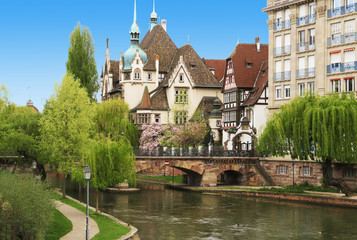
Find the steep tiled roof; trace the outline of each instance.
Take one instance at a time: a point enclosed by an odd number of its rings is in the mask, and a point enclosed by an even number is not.
[[[144,70],[149,70],[156,71],[155,64],[156,54],[160,55],[159,56],[159,72],[168,72],[171,61],[175,54],[177,48],[176,46],[167,33],[162,27],[162,26],[158,24],[151,31],[149,30],[139,45],[146,53],[148,58],[148,62],[144,65]]]
[[[204,115],[204,118],[207,119],[209,118],[210,114],[215,107],[214,105],[214,101],[217,99],[221,102],[218,97],[210,97],[204,96],[206,97],[203,97],[196,110],[196,111],[199,110],[203,111]]]
[[[144,90],[143,95],[141,101],[141,103],[134,109],[141,110],[146,110],[151,109],[151,104],[150,97],[147,85]]]
[[[235,80],[237,87],[253,87],[257,76],[261,66],[262,62],[268,59],[268,44],[261,44],[259,53],[257,50],[256,44],[237,44],[232,54],[227,60],[232,59],[233,63],[233,67]],[[250,69],[247,67],[247,63],[252,64]]]
[[[166,89],[164,88],[160,88],[152,95],[151,99],[152,107],[153,110],[168,110],[169,108],[169,106],[166,93]]]
[[[120,61],[118,61],[110,60],[110,66],[109,73],[112,73],[113,75],[113,82],[118,82],[120,77],[119,71],[119,67]]]
[[[172,62],[170,69],[165,79],[160,85],[168,85],[168,80],[174,72],[174,70],[180,60],[180,56],[183,56],[183,60],[192,78],[193,83],[195,87],[213,87],[220,88],[221,85],[210,71],[203,61],[192,47],[190,44],[186,44],[178,49],[177,50],[173,61]]]
[[[226,60],[216,59],[205,59],[204,61],[208,68],[212,68],[215,69],[215,76],[218,81],[222,80],[222,79],[224,75]]]
[[[248,97],[244,102],[242,105],[244,106],[251,105],[255,104],[259,99],[262,93],[268,84],[268,65],[267,61],[263,61],[259,72],[256,78],[256,81],[255,81],[253,90],[251,90]]]

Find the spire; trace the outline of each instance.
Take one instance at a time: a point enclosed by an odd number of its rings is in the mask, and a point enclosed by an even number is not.
[[[134,41],[136,42],[134,43],[138,43],[139,39],[139,36],[140,32],[139,27],[137,23],[136,12],[136,0],[134,0],[134,16],[133,23],[131,27],[131,33],[130,31],[131,36],[131,40]]]
[[[153,0],[153,12],[151,14],[151,19],[150,17],[151,22],[151,26],[150,31],[155,27],[156,24],[157,26],[157,13],[155,11],[155,0]]]

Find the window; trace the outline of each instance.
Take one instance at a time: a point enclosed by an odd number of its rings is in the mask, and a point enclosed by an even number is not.
[[[341,33],[341,23],[339,22],[340,23],[335,23],[331,24],[331,35],[332,41],[336,39]]]
[[[298,86],[299,92],[299,96],[304,96],[305,94],[305,83],[299,83]]]
[[[287,98],[290,98],[290,85],[284,85],[285,92],[285,96],[283,97]]]
[[[330,55],[331,59],[331,72],[340,72],[341,70],[341,53],[339,52],[337,53],[333,53]]]
[[[244,100],[244,91],[240,91],[240,101],[243,102]]]
[[[308,90],[310,93],[314,93],[314,82],[308,82],[307,84]]]
[[[185,124],[187,121],[187,112],[185,111],[176,111],[175,114],[175,123],[178,124]]]
[[[339,79],[331,79],[331,92],[337,92],[337,93],[341,92],[341,80]]]
[[[179,82],[182,83],[184,82],[184,79],[183,74],[180,74],[179,77]]]
[[[289,170],[288,166],[283,165],[279,165],[277,166],[276,167],[276,174],[279,175],[287,175],[289,174]]]
[[[349,92],[350,91],[354,91],[355,89],[355,78],[353,77],[349,77],[351,78],[345,78],[345,91]]]
[[[290,79],[290,59],[286,59],[288,60],[284,60],[284,79]]]
[[[141,80],[141,74],[139,73],[141,73],[139,69],[136,69],[134,72],[134,80]]]
[[[341,6],[341,0],[332,0],[332,8],[337,8]]]
[[[276,14],[276,23],[279,25],[283,24],[282,23],[282,11],[278,11]]]
[[[307,73],[309,77],[315,76],[315,56],[308,56],[308,71]]]
[[[160,123],[160,114],[155,114],[155,120],[154,118],[155,123]]]
[[[299,175],[304,176],[312,176],[313,174],[313,168],[308,166],[302,166],[304,167],[299,167]]]
[[[230,120],[231,122],[235,122],[236,120],[236,111],[231,111],[230,114]]]
[[[300,46],[304,46],[305,40],[305,31],[299,31],[298,34],[298,41]]]
[[[315,45],[315,29],[310,29],[308,30],[309,34],[309,45],[312,46],[310,45]]]
[[[344,168],[343,171],[343,178],[354,178],[356,177],[356,173],[355,169],[351,168]]]
[[[276,61],[275,64],[275,72],[278,73],[282,72],[282,68],[281,61]]]
[[[230,98],[230,102],[236,102],[236,92],[232,92],[229,94]]]
[[[150,124],[150,114],[137,114],[137,124]]]
[[[187,103],[188,98],[187,89],[177,89],[175,92],[175,103],[179,103],[183,104]]]
[[[276,86],[275,90],[276,88],[276,99],[281,99],[281,86]]]
[[[148,80],[151,81],[152,79],[152,74],[150,73],[148,73]]]
[[[355,70],[355,52],[354,50],[350,51],[346,51],[350,49],[346,49],[344,53],[344,71],[351,71]]]
[[[224,103],[229,103],[229,93],[224,93]]]
[[[350,21],[345,21],[345,41],[347,42],[351,42],[355,40],[355,36],[354,38],[355,32],[355,20],[348,20]]]

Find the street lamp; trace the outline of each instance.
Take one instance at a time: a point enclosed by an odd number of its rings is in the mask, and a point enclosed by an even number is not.
[[[89,211],[89,206],[88,208],[89,200],[89,181],[91,177],[91,170],[89,166],[87,164],[84,170],[84,175],[87,185],[87,203],[86,208],[87,212],[86,217],[86,240],[89,240],[89,231],[88,227]]]
[[[37,166],[37,162],[35,161],[33,161],[32,165],[34,177],[36,174],[35,173]]]

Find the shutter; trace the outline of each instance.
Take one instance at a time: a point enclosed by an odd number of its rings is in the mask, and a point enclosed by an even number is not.
[[[305,57],[302,57],[298,59],[299,61],[299,69],[305,69]]]
[[[308,59],[308,68],[314,68],[315,66],[315,60],[314,56],[309,56]]]
[[[282,38],[281,36],[277,36],[276,39],[276,48],[280,48],[282,45],[282,40],[281,42]]]
[[[311,3],[309,6],[309,14],[311,15],[315,14],[314,9],[315,11],[315,5],[316,7],[315,3]]]
[[[341,6],[341,0],[332,0],[333,2],[332,6],[333,4],[333,8],[337,8]]]
[[[344,52],[344,62],[347,63],[354,62],[355,60],[355,51],[347,51],[349,52]]]
[[[304,5],[300,5],[299,12],[299,16],[300,18],[306,16],[306,6]]]
[[[290,20],[290,12],[291,14],[290,9],[286,9],[285,12],[285,21],[288,20]]]
[[[275,65],[276,69],[275,67],[275,72],[281,72],[282,70],[281,61],[276,61],[276,67]]]
[[[278,11],[276,14],[276,18],[281,20],[280,21],[282,20],[282,11]]]
[[[289,72],[290,70],[290,60],[285,60],[284,63],[284,70],[285,72]]]
[[[331,55],[331,64],[338,63],[342,62],[341,61],[341,53],[334,53],[332,54]]]
[[[290,46],[290,34],[286,34],[284,37],[284,43],[285,41],[284,45],[286,46]]]
[[[355,31],[355,20],[349,20],[351,21],[346,21],[345,24],[345,33],[354,33]]]
[[[331,34],[333,35],[340,34],[341,32],[341,23],[334,23],[336,24],[331,24]]]

